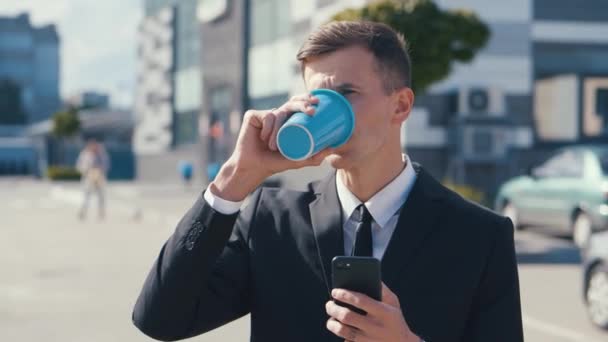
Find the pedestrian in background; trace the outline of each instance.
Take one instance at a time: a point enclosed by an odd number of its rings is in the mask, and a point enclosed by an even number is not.
[[[81,174],[82,185],[84,194],[83,198],[83,202],[78,215],[80,219],[85,219],[91,196],[94,195],[97,197],[98,207],[98,218],[103,219],[105,215],[105,197],[104,192],[106,180],[106,176],[110,166],[109,158],[103,145],[99,143],[94,139],[89,139],[85,147],[80,153],[76,165],[76,167]]]

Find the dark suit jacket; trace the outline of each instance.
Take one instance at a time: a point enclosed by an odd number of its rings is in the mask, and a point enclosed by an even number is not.
[[[261,188],[254,193],[248,206],[237,215],[223,215],[213,210],[201,196],[179,223],[175,232],[164,245],[146,280],[133,312],[133,323],[144,333],[158,340],[178,340],[201,334],[251,312],[251,341],[341,341],[326,329],[325,303],[330,299],[331,258],[344,254],[342,236],[342,217],[333,174],[324,180],[310,184],[309,191],[300,192],[283,189]],[[468,342],[523,342],[519,287],[511,221],[463,199],[437,182],[416,163],[417,179],[401,212],[397,226],[381,263],[383,280],[399,298],[404,316],[412,331],[429,342],[457,341]]]

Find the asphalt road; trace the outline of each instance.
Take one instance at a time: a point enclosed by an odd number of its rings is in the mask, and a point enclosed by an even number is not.
[[[131,309],[147,272],[162,243],[170,234],[181,213],[196,195],[196,191],[187,192],[182,189],[133,189],[126,185],[111,198],[107,219],[100,221],[92,214],[88,220],[79,221],[76,215],[78,202],[73,192],[45,183],[36,183],[26,180],[0,180],[0,319],[0,341],[31,342],[47,341],[51,342],[152,341],[137,330],[130,322]],[[568,240],[548,236],[539,231],[528,231],[516,234],[526,341],[551,342],[593,342],[608,341],[608,334],[597,330],[588,322],[581,299],[581,275],[579,254]],[[192,341],[248,341],[249,323],[246,317]]]

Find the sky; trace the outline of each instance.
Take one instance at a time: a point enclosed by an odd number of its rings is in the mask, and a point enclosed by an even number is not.
[[[34,26],[55,23],[60,34],[61,54],[61,93],[63,98],[85,90],[92,90],[110,93],[112,105],[124,107],[132,104],[136,71],[136,34],[143,10],[140,0],[0,0],[0,16],[13,16],[27,11]]]

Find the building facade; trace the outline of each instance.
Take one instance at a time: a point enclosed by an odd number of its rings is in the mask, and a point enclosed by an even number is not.
[[[507,2],[475,0],[446,0],[436,2],[444,8],[467,8],[473,10],[491,27],[491,38],[485,48],[478,54],[473,62],[465,65],[457,64],[448,78],[432,87],[428,93],[419,98],[417,109],[405,126],[404,139],[405,147],[418,160],[431,166],[436,176],[471,185],[486,191],[487,197],[491,198],[501,183],[542,159],[559,146],[584,143],[607,143],[604,120],[608,98],[607,82],[608,60],[606,53],[608,46],[608,4],[604,1],[591,0],[579,2],[541,0],[519,0]]]
[[[198,128],[201,103],[200,34],[196,17],[197,0],[147,0],[143,2],[145,16],[139,26],[138,45],[138,73],[135,106],[135,112],[137,123],[133,137],[133,145],[138,158],[138,175],[141,179],[155,181],[174,178],[177,163],[183,159],[192,159],[200,147],[197,143],[199,139]]]
[[[15,17],[0,17],[0,175],[40,175],[40,146],[25,136],[26,126],[47,120],[61,107],[59,91],[60,83],[60,41],[55,25],[33,27],[28,14],[22,14]]]
[[[539,0],[490,1],[486,0],[435,0],[442,9],[468,9],[474,11],[491,29],[491,38],[470,64],[456,63],[449,77],[433,86],[424,94],[417,94],[415,108],[403,128],[402,135],[403,146],[412,159],[421,163],[438,179],[474,186],[485,191],[489,201],[500,184],[557,147],[569,144],[592,142],[606,143],[605,129],[608,106],[606,79],[608,68],[608,3],[600,0],[589,0],[582,2]],[[367,0],[327,0],[305,1],[251,0],[251,45],[249,51],[249,92],[253,108],[272,108],[283,102],[291,95],[305,91],[295,56],[297,49],[312,29],[328,21],[332,15],[343,9],[364,6]],[[298,179],[308,179],[298,172]]]
[[[60,108],[61,102],[59,93],[60,81],[60,40],[54,24],[41,27],[33,27],[28,14],[22,14],[15,17],[0,17],[0,80],[10,82],[16,86],[20,106],[26,117],[26,123],[33,123],[47,119]]]
[[[470,185],[484,190],[489,201],[500,184],[558,147],[578,143],[606,143],[606,128],[608,124],[608,4],[602,0],[575,2],[564,0],[516,0],[507,2],[495,0],[435,0],[442,9],[468,9],[474,11],[491,29],[491,38],[470,64],[456,63],[447,78],[435,84],[423,94],[417,94],[415,108],[402,129],[403,148],[416,161],[421,162],[437,179]],[[200,132],[201,150],[207,153],[206,162],[222,161],[230,151],[240,124],[240,116],[248,108],[260,109],[277,107],[293,95],[306,91],[295,56],[298,49],[308,34],[343,9],[361,7],[370,1],[363,0],[318,0],[314,1],[280,0],[199,0],[197,9],[200,26],[202,79]],[[317,169],[305,169],[281,175],[287,184],[297,187],[323,173]],[[228,140],[223,152],[215,153],[211,147],[219,133]]]
[[[242,115],[248,107],[247,78],[248,61],[247,56],[248,36],[248,25],[247,25],[250,1],[207,0],[201,0],[199,4],[197,16],[200,24],[201,44],[204,48],[201,58],[203,90],[202,96],[203,101],[200,124],[201,145],[206,165],[213,169],[226,160],[231,151],[240,127]]]

